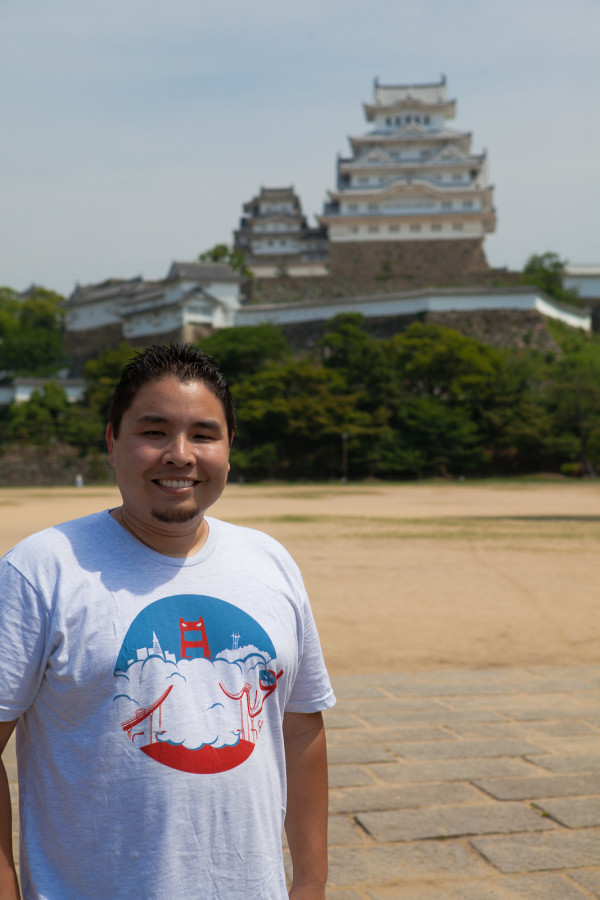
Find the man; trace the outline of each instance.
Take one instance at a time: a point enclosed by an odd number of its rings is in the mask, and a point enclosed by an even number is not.
[[[107,442],[123,505],[46,530],[19,543],[0,563],[0,745],[3,749],[17,721],[21,832],[21,881],[24,900],[116,900],[138,896],[154,900],[279,900],[287,896],[281,850],[283,815],[293,867],[290,899],[325,900],[327,781],[325,740],[321,712],[335,703],[300,574],[286,551],[268,536],[205,516],[225,488],[235,421],[233,403],[222,374],[211,358],[188,345],[148,348],[126,366],[110,407]],[[0,788],[0,837],[3,859],[0,877],[0,898],[10,900],[20,897],[11,854],[10,802],[5,773]]]

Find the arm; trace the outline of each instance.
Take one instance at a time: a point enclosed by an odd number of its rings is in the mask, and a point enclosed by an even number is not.
[[[289,896],[291,900],[325,900],[325,886],[327,878],[327,836],[328,790],[326,744],[322,713],[285,713],[283,723],[287,779],[287,809],[285,828],[293,866],[293,881]]]
[[[12,817],[11,800],[8,779],[3,762],[0,759],[0,896],[5,900],[20,900],[21,896],[12,851]],[[16,725],[16,720],[9,722],[0,722],[0,754],[2,754]]]

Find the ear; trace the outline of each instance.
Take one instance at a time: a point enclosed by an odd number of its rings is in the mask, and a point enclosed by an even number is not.
[[[108,449],[109,457],[109,461],[112,466],[114,466],[114,438],[112,426],[110,423],[107,426],[105,435]]]

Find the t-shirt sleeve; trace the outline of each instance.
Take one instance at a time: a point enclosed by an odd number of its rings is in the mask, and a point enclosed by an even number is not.
[[[0,721],[10,721],[17,718],[30,707],[39,689],[45,669],[47,649],[47,614],[38,592],[5,556],[0,562]]]
[[[308,599],[304,593],[302,608],[302,639],[299,648],[299,665],[297,675],[290,696],[286,705],[286,711],[297,713],[311,713],[325,710],[333,706],[336,700],[325,665],[317,629]]]

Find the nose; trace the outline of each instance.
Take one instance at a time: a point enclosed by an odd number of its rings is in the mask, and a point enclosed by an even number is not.
[[[179,466],[191,465],[194,461],[192,445],[185,434],[177,434],[172,437],[164,451],[162,459],[163,464],[169,464]]]

